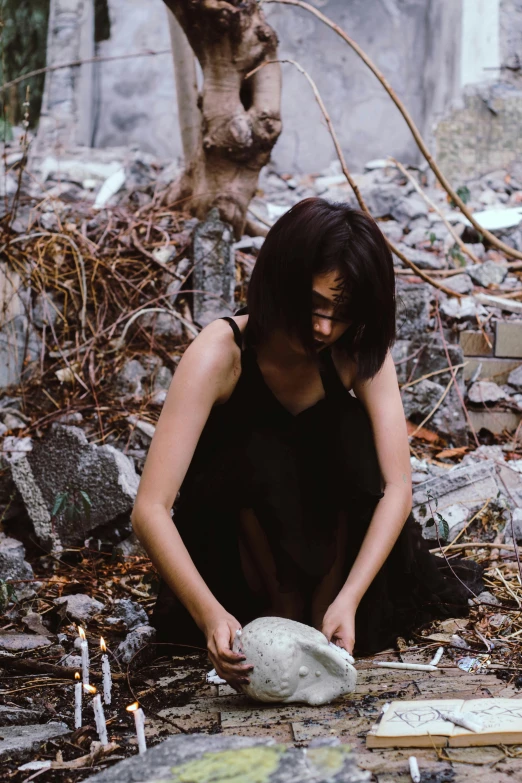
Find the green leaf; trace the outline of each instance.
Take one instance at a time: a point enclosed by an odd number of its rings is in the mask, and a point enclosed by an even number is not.
[[[418,512],[419,516],[422,518],[426,517],[427,512],[426,505],[424,504],[420,506]]]
[[[431,517],[426,521],[425,525],[426,527],[430,527],[434,526],[435,522],[434,518],[432,517]]]
[[[87,520],[90,520],[90,518],[92,503],[90,498],[88,494],[84,491],[80,490],[79,492],[80,500],[82,504],[84,513]]]
[[[68,499],[68,492],[64,491],[56,495],[54,505],[51,514],[54,518],[62,509]]]

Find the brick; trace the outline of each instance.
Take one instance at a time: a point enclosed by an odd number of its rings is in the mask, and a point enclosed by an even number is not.
[[[471,421],[476,432],[481,429],[485,429],[494,434],[500,434],[505,431],[514,432],[522,418],[522,413],[515,411],[495,410],[479,411],[469,409],[469,413]]]
[[[520,360],[504,358],[470,357],[472,358],[466,359],[467,363],[463,370],[464,380],[469,380],[473,375],[479,364],[483,364],[480,375],[476,380],[491,380],[499,384],[506,383],[508,376],[512,370],[521,365]]]
[[[491,356],[493,353],[492,347],[488,343],[483,333],[479,331],[465,330],[460,333],[460,345],[465,356]],[[493,343],[492,337],[489,342]]]
[[[522,320],[517,321],[497,321],[496,326],[495,356],[499,357],[505,357],[522,358]]]

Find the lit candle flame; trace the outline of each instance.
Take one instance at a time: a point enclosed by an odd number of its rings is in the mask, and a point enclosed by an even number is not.
[[[75,672],[75,676],[74,674],[76,680],[79,680],[80,678],[80,674],[79,672]]]
[[[100,645],[102,652],[106,652],[107,648],[104,640],[103,637],[100,637]]]
[[[81,639],[84,640],[86,639],[86,635],[84,629],[80,626],[78,626],[78,632]]]
[[[136,711],[139,707],[139,703],[140,702],[136,701],[132,704],[127,706],[126,709],[127,711],[132,712]]]
[[[83,687],[86,692],[91,694],[95,694],[97,690],[95,686],[84,684]]]

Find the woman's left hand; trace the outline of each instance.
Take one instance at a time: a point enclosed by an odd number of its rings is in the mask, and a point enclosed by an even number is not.
[[[355,619],[356,605],[352,602],[339,595],[332,603],[327,610],[324,616],[321,630],[328,640],[345,649],[348,653],[352,654],[355,641]]]

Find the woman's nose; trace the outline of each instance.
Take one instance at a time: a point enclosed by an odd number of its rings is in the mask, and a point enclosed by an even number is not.
[[[315,334],[320,335],[324,337],[328,337],[331,333],[332,329],[332,322],[330,318],[323,317],[319,316],[314,316],[314,330]]]

